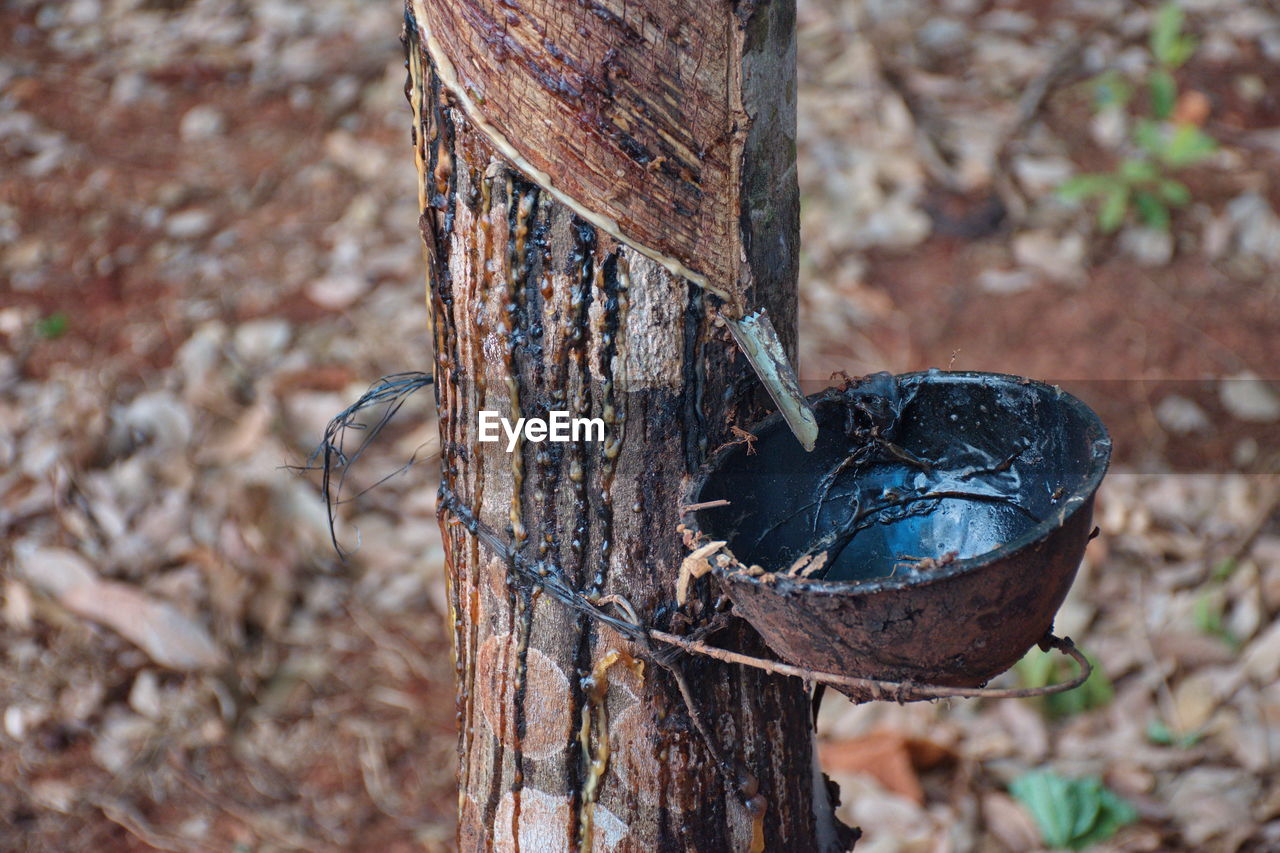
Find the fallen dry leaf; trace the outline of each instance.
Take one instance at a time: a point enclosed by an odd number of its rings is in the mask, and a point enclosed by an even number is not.
[[[227,661],[204,627],[171,604],[154,598],[124,583],[101,580],[86,561],[76,553],[65,549],[43,548],[21,543],[16,549],[18,570],[23,577],[56,599],[61,605],[75,614],[111,628],[143,649],[156,663],[178,670],[214,669]]]
[[[40,589],[56,598],[60,597],[73,587],[96,582],[96,575],[89,563],[77,553],[66,549],[51,547],[40,547],[26,540],[16,544],[14,549],[18,574]]]
[[[951,757],[950,751],[934,742],[920,738],[910,738],[896,732],[882,730],[856,738],[822,742],[819,749],[822,768],[829,773],[862,773],[872,776],[887,790],[922,805],[924,801],[924,793],[917,773],[938,765]]]
[[[226,658],[203,627],[169,603],[157,600],[125,584],[105,581],[91,585],[74,587],[58,600],[72,612],[111,628],[139,646],[158,664],[180,670],[212,669],[225,664]]]
[[[244,411],[233,425],[202,450],[197,457],[198,463],[216,465],[227,464],[250,456],[261,446],[275,415],[275,406],[264,396]]]
[[[1275,681],[1280,675],[1280,621],[1276,621],[1249,645],[1243,657],[1243,669],[1260,684],[1267,684]]]

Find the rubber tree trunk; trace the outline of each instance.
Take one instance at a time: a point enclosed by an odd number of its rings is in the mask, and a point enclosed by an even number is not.
[[[715,608],[713,587],[703,580],[694,603],[675,608],[676,575],[685,552],[677,528],[685,484],[710,452],[760,415],[765,397],[717,314],[766,307],[794,357],[798,205],[794,166],[794,6],[792,0],[733,4],[719,0],[407,0],[406,37],[436,362],[443,487],[531,560],[552,560],[584,593],[623,596],[647,623],[684,631]],[[442,509],[456,654],[459,733],[459,839],[461,850],[607,851],[837,850],[849,841],[833,819],[825,780],[815,766],[809,690],[800,682],[698,658],[683,664],[701,713],[724,751],[759,783],[753,804],[718,773],[668,671],[636,662],[641,652],[619,634],[512,577],[508,565]],[[559,410],[606,421],[604,441],[481,443],[477,429],[481,409],[515,420]],[[737,622],[714,641],[765,654],[751,629]]]

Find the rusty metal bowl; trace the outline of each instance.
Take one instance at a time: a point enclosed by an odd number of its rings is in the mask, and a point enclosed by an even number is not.
[[[882,374],[810,397],[820,426],[816,449],[807,454],[776,414],[750,430],[758,440],[721,450],[692,486],[691,502],[730,501],[691,513],[690,525],[714,540],[725,540],[737,563],[717,571],[738,615],[746,619],[783,660],[811,670],[917,684],[974,687],[1004,671],[1047,634],[1073,580],[1090,535],[1093,498],[1109,463],[1111,444],[1103,424],[1087,406],[1054,386],[1002,374],[930,371],[896,376]],[[826,562],[814,571],[814,557],[826,553]]]

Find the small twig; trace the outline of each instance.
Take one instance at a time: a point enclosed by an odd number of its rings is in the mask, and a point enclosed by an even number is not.
[[[759,439],[755,435],[735,425],[731,425],[730,429],[735,438],[721,445],[711,454],[714,455],[727,448],[739,445],[746,444],[746,456],[756,455],[755,442]]]
[[[927,474],[933,472],[933,463],[916,455],[907,449],[885,439],[877,437],[875,440],[877,444],[889,453],[889,455],[900,461],[915,467],[919,468]]]
[[[681,648],[692,653],[705,655],[724,662],[740,664],[769,672],[833,686],[870,690],[876,697],[887,691],[892,692],[898,701],[945,698],[1030,698],[1065,692],[1082,685],[1092,674],[1092,665],[1069,638],[1059,638],[1048,635],[1041,643],[1042,647],[1055,648],[1074,659],[1081,669],[1076,677],[1068,681],[1036,688],[972,688],[929,685],[856,677],[818,671],[731,651],[651,628],[648,635],[658,640]]]
[[[619,594],[608,594],[597,599],[598,604],[613,604],[623,611],[629,620],[634,624],[643,627],[635,609],[625,597]]]
[[[1027,449],[1025,444],[996,465],[986,467],[970,466],[956,473],[956,478],[964,480],[970,479],[976,476],[1007,472],[1022,453]]]
[[[726,499],[718,499],[716,500],[707,501],[680,506],[680,514],[683,515],[688,513],[707,509],[728,506],[732,503]]]
[[[908,555],[901,555],[895,563],[889,577],[893,576],[900,567],[914,573],[933,571],[944,567],[954,562],[959,557],[959,550],[950,550],[937,558],[929,557],[920,557]]]
[[[1010,143],[1031,125],[1048,97],[1063,80],[1073,75],[1080,65],[1080,55],[1089,37],[1101,26],[1095,22],[1065,43],[1054,55],[1046,68],[1023,89],[1016,106],[1015,117],[1003,134],[1003,140],[998,150],[997,158],[1003,158]]]

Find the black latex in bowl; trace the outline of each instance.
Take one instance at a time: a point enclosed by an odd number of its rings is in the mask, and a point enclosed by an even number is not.
[[[815,451],[807,454],[776,415],[755,427],[755,455],[739,444],[717,455],[694,487],[692,501],[730,500],[730,506],[697,511],[694,524],[713,539],[723,539],[742,565],[760,565],[769,574],[758,578],[736,570],[721,574],[738,613],[749,620],[778,654],[799,666],[851,675],[934,684],[977,685],[1009,667],[1048,631],[1073,578],[1089,535],[1093,496],[1110,460],[1110,440],[1096,415],[1079,400],[1052,386],[1014,376],[932,371],[898,376],[876,375],[849,389],[831,389],[812,398],[820,429]],[[826,552],[827,565],[808,579],[786,574],[799,557]]]

